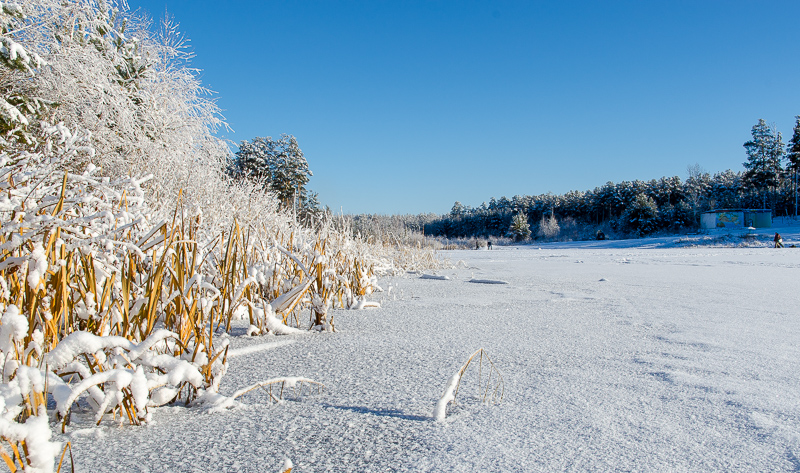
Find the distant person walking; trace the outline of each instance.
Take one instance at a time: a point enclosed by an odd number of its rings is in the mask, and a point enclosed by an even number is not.
[[[783,248],[784,246],[782,242],[782,238],[780,234],[776,232],[774,238],[775,248]]]
[[[487,248],[488,250],[492,250],[492,243],[491,241],[487,241]]]

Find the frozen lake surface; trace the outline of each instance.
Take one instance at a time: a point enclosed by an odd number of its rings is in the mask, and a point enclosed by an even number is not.
[[[450,279],[426,279],[417,274],[382,279],[381,310],[335,311],[336,334],[248,337],[234,333],[232,347],[239,350],[222,385],[225,395],[254,382],[278,376],[304,376],[325,384],[325,392],[292,397],[277,405],[261,390],[243,396],[239,407],[211,414],[198,408],[168,407],[155,409],[151,426],[94,428],[78,418],[63,439],[72,441],[77,471],[278,471],[287,457],[295,464],[295,472],[476,471],[800,471],[800,249],[697,247],[676,247],[676,237],[618,242],[566,243],[445,253],[457,267],[436,273]],[[501,405],[482,405],[476,393],[477,366],[469,368],[457,399],[442,424],[432,420],[433,409],[451,375],[479,348],[484,348],[504,377],[505,393]],[[787,244],[800,239],[789,227],[781,231]],[[471,278],[509,284],[473,284]]]

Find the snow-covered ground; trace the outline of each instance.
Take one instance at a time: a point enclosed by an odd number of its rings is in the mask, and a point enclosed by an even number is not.
[[[363,311],[334,311],[338,333],[273,337],[247,337],[243,326],[232,338],[233,356],[222,389],[224,395],[257,381],[280,376],[303,376],[324,383],[325,389],[271,404],[265,391],[254,391],[241,398],[241,406],[220,412],[205,412],[197,408],[167,407],[154,410],[153,422],[145,427],[91,426],[77,415],[62,440],[72,440],[77,471],[278,471],[287,457],[295,464],[295,472],[345,471],[350,472],[421,471],[452,472],[585,471],[800,471],[800,248],[702,246],[752,240],[770,246],[774,229],[765,229],[761,240],[716,234],[620,241],[559,243],[445,253],[458,267],[437,273],[450,279],[433,279],[414,274],[381,280],[383,308]],[[505,394],[501,405],[481,405],[476,392],[477,366],[471,366],[443,424],[432,419],[433,411],[451,375],[479,348],[485,348],[504,378]],[[800,243],[800,226],[779,226],[785,244]],[[470,283],[470,279],[508,282],[504,284]]]

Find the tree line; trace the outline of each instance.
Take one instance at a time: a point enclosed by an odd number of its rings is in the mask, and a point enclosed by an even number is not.
[[[354,216],[347,225],[354,234],[379,236],[385,233],[396,235],[414,231],[447,238],[478,237],[511,237],[519,241],[529,238],[590,238],[605,233],[642,236],[658,231],[675,231],[698,228],[701,212],[721,208],[770,208],[774,215],[797,215],[797,176],[800,163],[800,116],[797,116],[791,140],[784,146],[781,133],[761,119],[751,129],[752,138],[743,144],[746,156],[743,171],[737,172],[731,170],[710,174],[697,165],[689,166],[686,181],[677,176],[641,181],[610,182],[589,191],[571,191],[563,195],[547,194],[493,198],[477,207],[466,206],[457,200],[448,214],[438,216],[433,214],[397,216]],[[242,141],[228,168],[229,175],[239,180],[248,180],[274,194],[283,208],[294,212],[305,223],[312,223],[325,213],[316,194],[306,189],[311,172],[295,137],[282,134],[278,139],[257,137],[250,141]]]
[[[521,240],[531,237],[545,239],[559,237],[579,239],[596,237],[598,233],[626,236],[643,236],[654,232],[698,229],[702,212],[724,208],[769,208],[776,215],[796,215],[798,167],[800,163],[800,117],[798,115],[790,142],[784,145],[781,134],[761,118],[752,129],[752,139],[744,143],[746,158],[743,171],[728,170],[710,174],[697,165],[688,166],[688,179],[675,176],[649,180],[611,182],[587,191],[574,190],[560,195],[550,193],[493,198],[477,207],[470,207],[457,201],[448,214],[436,216],[429,215],[404,216],[407,228],[421,230],[427,235],[451,238],[474,237],[510,237]]]

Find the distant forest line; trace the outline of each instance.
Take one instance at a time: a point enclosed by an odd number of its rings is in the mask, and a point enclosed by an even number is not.
[[[444,215],[428,214],[395,216],[357,215],[350,220],[353,231],[366,235],[399,234],[418,231],[428,236],[451,238],[494,238],[510,237],[516,240],[535,239],[584,239],[597,237],[598,233],[615,237],[641,236],[661,231],[676,231],[698,229],[701,212],[723,208],[771,209],[774,216],[796,215],[798,165],[800,161],[800,117],[796,117],[793,139],[784,147],[781,134],[761,120],[752,129],[753,139],[743,144],[747,156],[742,173],[728,170],[711,175],[698,165],[688,166],[688,178],[684,180],[677,176],[641,181],[609,182],[592,190],[572,191],[559,195],[552,193],[493,198],[477,207],[471,207],[456,201],[449,213]]]

